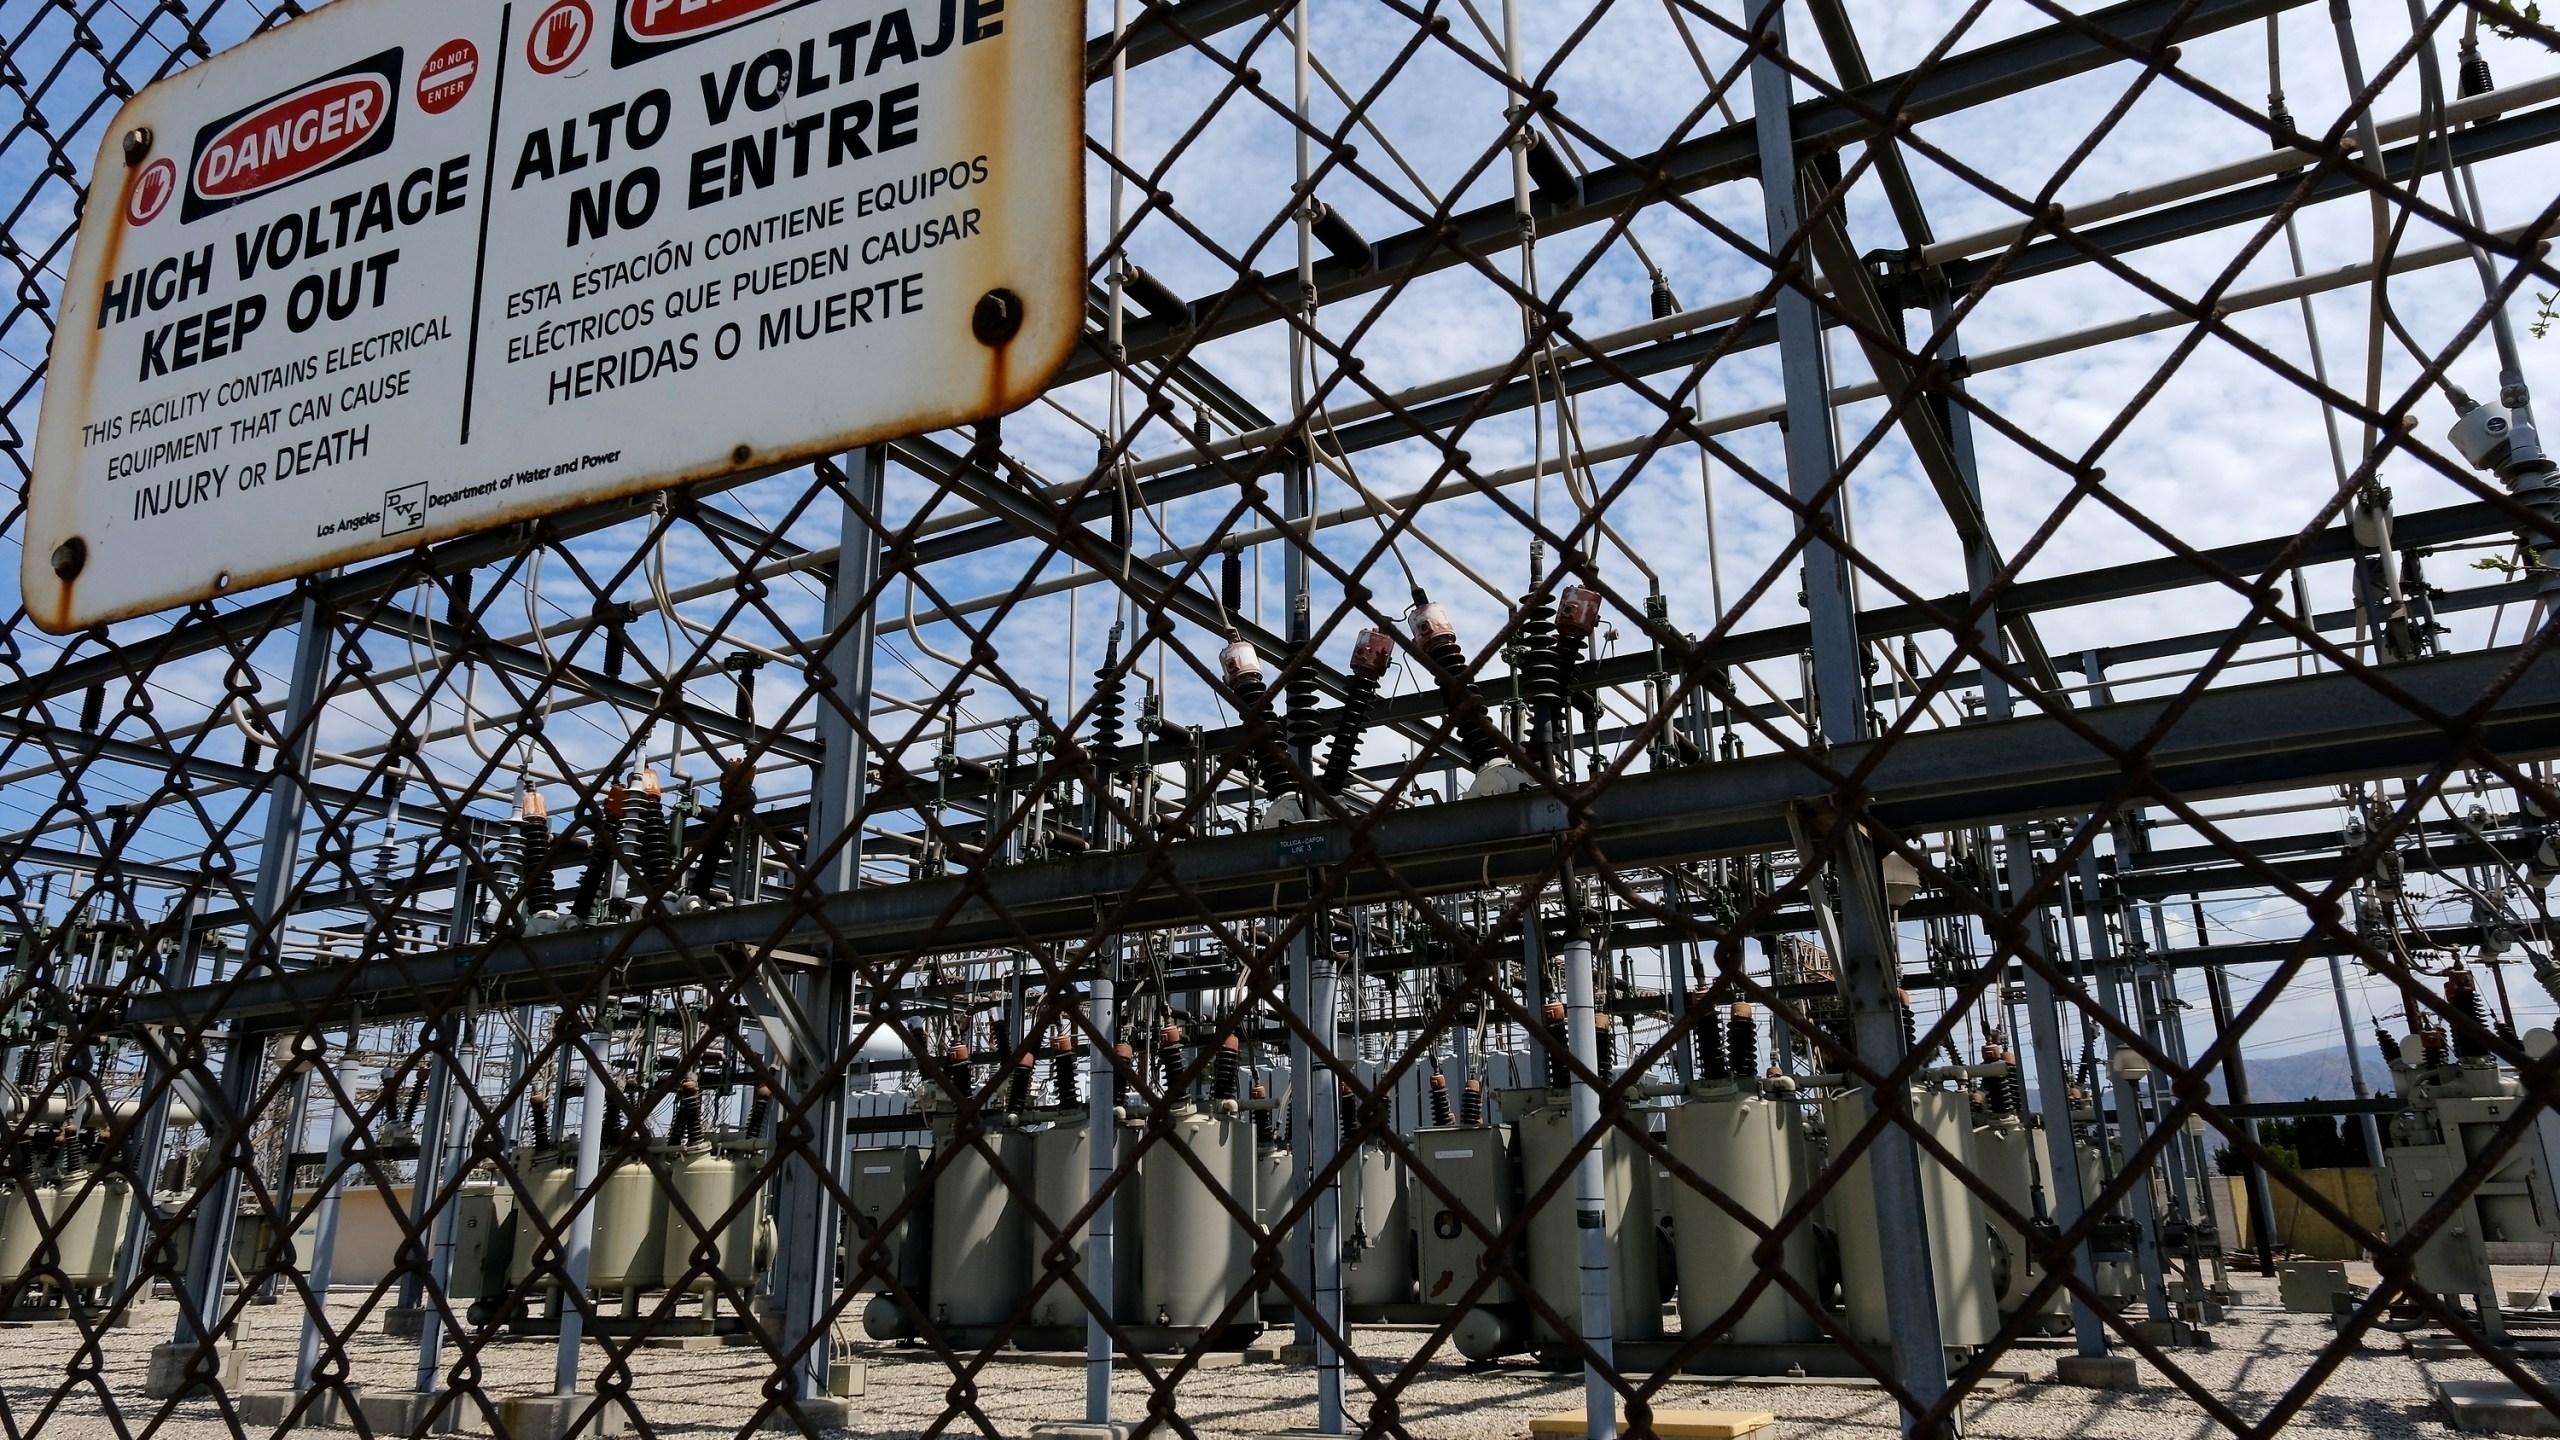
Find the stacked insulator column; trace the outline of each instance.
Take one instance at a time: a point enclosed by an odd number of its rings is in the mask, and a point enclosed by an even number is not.
[[[1277,1144],[1278,1136],[1274,1111],[1266,1106],[1255,1110],[1253,1114],[1253,1129],[1258,1141],[1265,1146]],[[1250,1088],[1250,1098],[1256,1101],[1268,1101],[1269,1092],[1266,1086],[1257,1083]]]
[[[1221,653],[1222,672],[1227,687],[1248,730],[1257,733],[1247,741],[1252,769],[1266,794],[1277,796],[1288,788],[1289,769],[1278,740],[1278,721],[1269,704],[1269,689],[1258,652],[1250,642],[1239,638],[1231,642]]]
[[[1732,1077],[1746,1085],[1760,1077],[1759,1040],[1754,1010],[1748,1001],[1736,1001],[1731,1007],[1726,1027],[1725,1062]]]
[[[593,924],[608,918],[601,912],[611,895],[612,873],[618,857],[627,792],[619,781],[608,786],[600,805],[590,853],[579,879],[574,901],[577,918]]]
[[[527,917],[557,908],[557,898],[550,862],[551,836],[547,808],[538,791],[527,791],[517,824],[520,873],[523,877],[524,912]]]
[[[1446,1076],[1436,1055],[1431,1059],[1428,1085],[1431,1123],[1436,1126],[1448,1126],[1454,1121]]]
[[[1518,604],[1514,633],[1519,655],[1517,674],[1521,695],[1528,705],[1531,722],[1529,753],[1542,765],[1548,765],[1563,746],[1562,723],[1565,699],[1564,684],[1555,653],[1555,597],[1543,587],[1534,587]]]
[[[1030,1108],[1036,1074],[1036,1062],[1032,1052],[1027,1045],[1017,1058],[1010,1081],[1007,1099],[1007,1112],[1018,1116]]]
[[[664,895],[672,878],[674,860],[668,820],[663,804],[661,786],[653,766],[639,770],[626,804],[634,832],[636,867],[650,894]]]
[[[1701,989],[1690,992],[1689,1012],[1697,1018],[1693,1039],[1696,1075],[1700,1082],[1712,1084],[1727,1081],[1732,1078],[1727,1062],[1723,1030],[1713,1012],[1709,992]]]
[[[1119,664],[1120,647],[1124,634],[1124,623],[1115,621],[1109,634],[1104,662],[1095,673],[1091,704],[1094,765],[1106,782],[1118,770],[1120,752],[1125,736],[1125,677]]]
[[[1066,1030],[1054,1034],[1050,1043],[1051,1059],[1051,1081],[1055,1104],[1061,1107],[1072,1107],[1081,1104],[1080,1079],[1073,1038]]]
[[[2489,1042],[2492,1033],[2486,1008],[2473,974],[2466,968],[2457,967],[2447,974],[2445,982],[2446,999],[2456,1014],[2473,1023],[2453,1028],[2451,1038],[2454,1057],[2463,1060],[2489,1059],[2491,1052]]]
[[[1417,588],[1410,622],[1412,638],[1449,705],[1456,727],[1456,740],[1471,765],[1479,770],[1499,756],[1503,748],[1468,669],[1467,658],[1447,612]]]
[[[1218,1101],[1230,1101],[1238,1099],[1242,1064],[1241,1038],[1231,1034],[1222,1040],[1214,1062],[1211,1092],[1212,1099]]]
[[[1568,586],[1561,592],[1556,609],[1555,668],[1568,705],[1583,716],[1586,726],[1594,723],[1597,713],[1597,692],[1581,683],[1588,646],[1601,620],[1601,598],[1597,592],[1578,586]],[[1558,741],[1570,746],[1569,725]]]
[[[1327,792],[1338,794],[1348,787],[1357,758],[1361,736],[1378,697],[1381,682],[1393,661],[1394,639],[1383,631],[1363,630],[1354,645],[1346,688],[1346,703],[1335,719],[1321,779]]]
[[[679,1146],[692,1145],[700,1139],[702,1124],[702,1106],[698,1080],[688,1073],[679,1082],[669,1135],[670,1142]]]

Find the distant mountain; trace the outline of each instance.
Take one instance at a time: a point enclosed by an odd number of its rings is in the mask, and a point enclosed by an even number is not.
[[[2253,1104],[2306,1099],[2352,1099],[2354,1094],[2344,1045],[2277,1056],[2241,1055]],[[2379,1050],[2366,1046],[2363,1057],[2365,1080],[2371,1093],[2389,1094],[2390,1082],[2386,1063]],[[2211,1093],[2217,1102],[2227,1100],[2225,1071],[2217,1069],[2212,1079]]]

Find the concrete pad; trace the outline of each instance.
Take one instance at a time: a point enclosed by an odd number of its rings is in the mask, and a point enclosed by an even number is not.
[[[2290,1313],[2321,1315],[2332,1313],[2332,1295],[2352,1292],[2343,1263],[2332,1261],[2299,1261],[2279,1265],[2279,1292],[2283,1308]]]
[[[346,1428],[341,1397],[337,1391],[324,1391],[311,1398],[307,1406],[303,1405],[305,1392],[277,1390],[252,1390],[238,1393],[235,1398],[243,1426],[274,1428],[285,1426],[290,1416],[296,1428]],[[296,1406],[303,1406],[299,1415],[295,1415]],[[362,1402],[359,1388],[359,1407]]]
[[[2140,1389],[2138,1362],[2131,1356],[2084,1356],[2076,1354],[2057,1358],[2055,1383],[2097,1390],[2133,1391]]]
[[[2431,1386],[2455,1429],[2468,1432],[2520,1435],[2560,1435],[2560,1418],[2511,1383],[2503,1380],[2467,1381],[2431,1381]]]
[[[358,1408],[367,1428],[381,1436],[408,1436],[417,1433],[441,1395],[437,1392],[400,1391],[359,1393]],[[448,1418],[457,1425],[467,1424],[478,1412],[467,1400],[458,1397],[445,1408],[439,1422]]]
[[[386,1337],[416,1339],[422,1334],[424,1318],[427,1312],[425,1307],[403,1307],[395,1306],[384,1310],[381,1319],[381,1331]]]
[[[1664,1440],[1735,1440],[1775,1425],[1775,1414],[1761,1411],[1656,1409],[1652,1413],[1652,1430]],[[1537,1416],[1531,1420],[1530,1433],[1534,1436],[1586,1436],[1589,1423],[1587,1412],[1567,1412]],[[1617,1421],[1623,1433],[1628,1422],[1622,1410]]]
[[[658,1334],[645,1337],[641,1342],[642,1348],[685,1351],[708,1350],[722,1348],[732,1343],[730,1337],[708,1334]]]
[[[2480,1358],[2480,1351],[2471,1344],[2451,1336],[2414,1336],[2406,1343],[2406,1352],[2410,1358],[2423,1361],[2442,1362]],[[2510,1337],[2502,1341],[2492,1341],[2490,1348],[2517,1359],[2560,1359],[2560,1340],[2548,1337]]]
[[[855,1428],[856,1410],[849,1400],[833,1397],[819,1397],[798,1401],[799,1412],[796,1416],[790,1408],[780,1407],[768,1412],[759,1426],[760,1430],[800,1433],[811,1427],[819,1430]]]
[[[208,1390],[217,1382],[227,1391],[238,1391],[245,1379],[244,1357],[237,1344],[226,1342],[216,1343],[212,1357],[199,1357],[200,1346],[193,1342],[168,1342],[151,1349],[144,1394],[149,1399],[168,1399]],[[201,1358],[205,1368],[197,1368]]]
[[[1029,1434],[1032,1440],[1127,1440],[1132,1430],[1129,1425],[1117,1422],[1098,1424],[1082,1422],[1047,1422],[1033,1427]]]
[[[1089,1362],[1082,1352],[1060,1351],[1037,1351],[1009,1354],[1002,1357],[1006,1362],[1065,1369],[1081,1369]],[[1215,1351],[1197,1355],[1193,1370],[1198,1371],[1234,1368],[1246,1362],[1247,1352]],[[1167,1370],[1186,1357],[1178,1354],[1152,1354],[1145,1357],[1158,1371]],[[1113,1362],[1115,1371],[1136,1370],[1138,1361],[1133,1357],[1115,1352]]]
[[[584,1394],[562,1395],[547,1394],[504,1397],[497,1406],[500,1423],[515,1440],[589,1440],[622,1433],[628,1426],[628,1416],[620,1405],[607,1402],[588,1414],[597,1397]]]

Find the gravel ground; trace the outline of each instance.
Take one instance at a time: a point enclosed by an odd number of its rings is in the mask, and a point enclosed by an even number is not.
[[[106,1332],[94,1362],[70,1326],[14,1328],[0,1338],[0,1392],[7,1435],[89,1440],[155,1427],[152,1440],[214,1440],[235,1433],[213,1401],[149,1402],[140,1395],[150,1346],[168,1336],[176,1308],[164,1302],[148,1306],[132,1328]],[[1968,1433],[1991,1440],[2185,1440],[2223,1433],[2201,1406],[2146,1365],[2139,1393],[2099,1393],[2050,1384],[2056,1352],[2036,1349],[2006,1356],[1996,1379],[1966,1404]],[[2193,1382],[2251,1420],[2270,1409],[2335,1335],[2323,1318],[2286,1315],[2276,1308],[2273,1282],[2235,1276],[2244,1300],[2214,1332],[2217,1348],[2175,1355]],[[2485,1361],[2430,1363],[2409,1359],[2398,1336],[2381,1336],[2339,1368],[2293,1422],[2294,1435],[2445,1437],[2455,1434],[2427,1399],[2427,1378],[2495,1378]],[[1524,1366],[1471,1369],[1435,1363],[1399,1397],[1402,1423],[1417,1440],[1523,1440],[1531,1415],[1579,1408],[1579,1381]],[[629,1356],[631,1401],[654,1432],[671,1435],[736,1435],[752,1419],[768,1371],[755,1349],[641,1350]],[[1664,1386],[1658,1407],[1769,1410],[1782,1421],[1770,1439],[1895,1434],[1894,1411],[1872,1387],[1675,1380]],[[1259,1364],[1192,1373],[1177,1385],[1174,1407],[1200,1435],[1254,1437],[1314,1423],[1311,1376],[1296,1368]],[[914,1436],[953,1409],[952,1373],[929,1354],[870,1346],[869,1392],[857,1405],[858,1434]],[[1081,1369],[999,1360],[977,1375],[977,1402],[994,1434],[1012,1440],[1042,1421],[1081,1416]],[[296,1312],[283,1308],[253,1310],[246,1350],[248,1388],[282,1389],[294,1365]],[[555,1347],[519,1341],[489,1346],[480,1358],[490,1396],[546,1390]],[[382,1389],[406,1388],[415,1346],[375,1334],[356,1341],[356,1379]],[[1419,1337],[1397,1331],[1362,1331],[1362,1353],[1389,1367],[1411,1355]],[[1118,1416],[1134,1422],[1147,1414],[1142,1380],[1125,1374]],[[2549,1287],[2537,1269],[2504,1277],[2514,1288]],[[591,1379],[610,1357],[591,1344],[586,1370]],[[963,1437],[978,1427],[963,1414],[948,1432]],[[2533,1367],[2560,1385],[2560,1361]],[[1346,1375],[1356,1417],[1363,1387]],[[353,1298],[332,1312],[351,1319]]]

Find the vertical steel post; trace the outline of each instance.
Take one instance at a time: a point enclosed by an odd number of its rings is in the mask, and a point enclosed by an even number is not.
[[[1611,1246],[1607,1222],[1606,1159],[1610,1135],[1603,1129],[1597,1092],[1582,1072],[1597,1073],[1598,1058],[1592,944],[1567,875],[1567,907],[1572,926],[1563,950],[1569,1047],[1577,1069],[1570,1086],[1569,1123],[1578,1143],[1587,1146],[1577,1159],[1574,1192],[1579,1274],[1580,1328],[1589,1353],[1584,1363],[1586,1427],[1590,1440],[1616,1440],[1617,1395],[1607,1373],[1615,1368]]]
[[[1768,246],[1775,266],[1796,271],[1794,281],[1778,288],[1773,303],[1779,334],[1785,402],[1785,453],[1790,493],[1800,509],[1798,528],[1813,531],[1804,552],[1805,595],[1813,639],[1814,694],[1826,739],[1863,732],[1867,710],[1844,537],[1842,491],[1824,494],[1838,470],[1828,399],[1828,377],[1819,315],[1808,286],[1810,249],[1802,222],[1796,150],[1792,127],[1792,79],[1780,58],[1787,50],[1782,0],[1767,0],[1754,24],[1763,42],[1750,67]]]
[[[170,1107],[179,1092],[156,1044],[145,1048],[144,1088],[160,1087],[159,1097],[151,1104],[132,1151],[137,1158],[135,1197],[120,1243],[111,1302],[113,1312],[130,1318],[130,1305],[151,1240],[156,1211],[153,1199],[163,1162]],[[197,985],[197,948],[203,939],[196,925],[209,906],[201,894],[192,894],[184,901],[185,913],[177,945],[175,973],[168,978],[173,988],[184,989]]]
[[[1292,1027],[1287,1038],[1290,1077],[1288,1129],[1291,1141],[1291,1188],[1295,1196],[1305,1195],[1314,1178],[1315,1118],[1313,1099],[1317,1086],[1313,1048],[1298,1028]],[[1292,1013],[1303,1018],[1314,1013],[1309,934],[1304,930],[1290,942],[1287,954],[1287,1002]],[[1293,1344],[1311,1353],[1316,1341],[1314,1317],[1307,1304],[1293,1305]],[[1293,1253],[1306,1264],[1306,1298],[1312,1303],[1312,1242],[1303,1235],[1293,1244],[1283,1241],[1283,1254]],[[1311,1232],[1312,1214],[1297,1222]]]
[[[1812,642],[1812,676],[1821,736],[1831,744],[1861,739],[1867,732],[1867,709],[1839,492],[1825,494],[1837,472],[1820,319],[1804,276],[1809,251],[1802,223],[1795,146],[1782,0],[1766,0],[1752,22],[1761,46],[1752,61],[1753,101],[1768,242],[1774,264],[1798,273],[1775,297],[1786,405],[1786,461],[1800,526],[1808,532],[1803,571]],[[1886,1127],[1870,1151],[1897,1379],[1905,1391],[1904,1432],[1946,1393],[1946,1359],[1925,1221],[1916,1143],[1900,1124]],[[1884,903],[1875,854],[1863,833],[1850,823],[1838,834],[1835,867],[1841,881],[1841,965],[1860,1061],[1881,1073],[1900,1068],[1906,1047],[1896,997],[1899,979],[1896,937]],[[1871,1094],[1868,1105],[1909,1113],[1908,1100],[1888,1106]]]
[[[467,1070],[439,1092],[438,1145],[433,1155],[431,1203],[440,1196],[430,1254],[427,1299],[421,1316],[414,1390],[422,1395],[438,1389],[445,1307],[450,1304],[452,1275],[460,1208],[459,1181],[472,1148],[467,1135],[469,1107],[463,1096],[474,1087]],[[477,900],[467,876],[456,884],[452,930],[457,938],[465,932]],[[462,1419],[458,1405],[439,1418],[438,1433],[449,1433]],[[417,1182],[422,1188],[430,1184],[430,1155],[422,1148]],[[522,1047],[516,1045],[509,1084],[520,1077],[523,1060]],[[453,1046],[455,1062],[460,1060],[459,1046]],[[508,1113],[510,1120],[518,1110],[512,1106]]]
[[[447,1101],[451,1077],[439,1047],[429,1046],[421,1060],[427,1069],[427,1084],[421,1107],[423,1116],[417,1136],[418,1158],[407,1214],[408,1227],[414,1234],[425,1222],[435,1193],[430,1162],[442,1155],[449,1109]],[[419,1270],[411,1270],[402,1277],[397,1304],[400,1311],[415,1311],[421,1308],[429,1278]],[[448,1015],[431,1022],[440,1029],[453,1021]]]
[[[2257,1257],[2260,1275],[2272,1277],[2277,1273],[2272,1251],[2276,1229],[2271,1195],[2257,1162],[2243,1156],[2238,1158],[2242,1168],[2244,1200],[2250,1215],[2252,1247]],[[2209,964],[2204,968],[2209,1002],[2215,1020],[2217,1045],[2229,1034],[2233,1024],[2233,1012],[2227,976],[2220,965]],[[2225,1062],[2227,1095],[2233,1107],[2246,1107],[2252,1102],[2244,1061],[2235,1047]],[[2204,914],[2200,899],[2194,903],[2194,926],[2199,945],[2205,943]],[[2258,1138],[2255,1119],[2240,1121],[2244,1134],[2253,1141]]]
[[[1117,1148],[1114,1067],[1117,941],[1102,949],[1090,990],[1089,1011],[1096,1036],[1087,1067],[1088,1150],[1087,1199],[1103,1196],[1116,1168]],[[1114,1350],[1109,1321],[1120,1300],[1116,1293],[1115,1215],[1117,1196],[1108,1196],[1097,1205],[1087,1227],[1086,1282],[1095,1301],[1086,1318],[1086,1422],[1092,1426],[1110,1425]]]
[[[2082,892],[2081,917],[2090,943],[2088,987],[2110,1020],[2120,1027],[2125,1022],[2124,1006],[2119,994],[2118,959],[2104,913],[2103,895],[2094,852],[2084,848],[2076,866]],[[2135,1213],[2138,1263],[2144,1286],[2146,1309],[2153,1324],[2171,1324],[2159,1247],[2157,1210],[2149,1165],[2136,1170],[2129,1202]],[[2142,1114],[2140,1080],[2115,1074],[2112,1062],[2102,1055],[2115,1094],[2117,1143],[2126,1157],[2146,1143],[2149,1127]]]
[[[2086,1213],[2086,1199],[2073,1126],[2068,1063],[2060,1026],[2058,997],[2050,980],[2032,964],[2026,967],[2026,1008],[2035,1055],[2038,1105],[2044,1124],[2052,1220],[2064,1232],[2078,1225]],[[2011,826],[2003,832],[2010,892],[2013,900],[2034,888],[2034,856],[2024,828]],[[2088,1301],[2076,1290],[2069,1296],[2077,1355],[2094,1358],[2109,1354],[2104,1326]],[[2045,927],[2047,913],[2040,906],[2028,919],[2027,944],[2034,957],[2053,963]],[[2066,1278],[2090,1283],[2096,1275],[2085,1240],[2065,1253]]]
[[[2341,1026],[2342,1040],[2345,1045],[2352,1091],[2358,1101],[2371,1100],[2372,1094],[2364,1069],[2362,1047],[2353,1018],[2341,957],[2333,948],[2327,958]],[[2367,1165],[2378,1169],[2382,1163],[2383,1149],[2376,1116],[2365,1110],[2358,1117],[2367,1150]]]
[[[2068,1075],[2062,1054],[2056,996],[2049,980],[2026,966],[2028,1028],[2035,1050],[2038,1107],[2044,1122],[2048,1178],[2046,1197],[2049,1214],[2059,1229],[2071,1229],[2085,1213],[2085,1197],[2071,1130]],[[1985,715],[1991,722],[2011,719],[2015,708],[2011,688],[1988,662],[2005,660],[2008,652],[1996,601],[1990,599],[1997,576],[1997,561],[1985,537],[1965,536],[1964,545],[1969,600],[1982,604],[1976,639],[1986,662],[1980,672]],[[1952,453],[1968,494],[1978,510],[1983,505],[1969,411],[1962,404],[1949,403],[1944,410]],[[2106,1331],[2096,1312],[2079,1293],[2067,1291],[2077,1354],[2088,1358],[2107,1355]],[[2033,887],[2032,849],[2023,827],[2009,826],[2002,833],[2011,895],[2022,896]],[[1951,299],[1942,283],[1931,286],[1932,323],[1947,334],[1935,353],[1942,358],[1959,359],[1963,353],[1954,331]],[[2047,912],[2040,906],[2024,918],[2029,957],[2051,961],[2045,931]],[[2063,1255],[2064,1278],[2088,1281],[2095,1275],[2085,1242]],[[1959,379],[1948,382],[1951,389],[1963,389]]]
[[[555,1369],[555,1395],[576,1394],[594,1229],[601,1196],[597,1194],[606,1103],[605,1035],[591,1032],[585,1035],[586,1066],[579,1131],[569,1203],[575,1208],[565,1247],[563,1291]]]
[[[840,1209],[833,1195],[847,1185],[846,1075],[836,1068],[852,1034],[853,956],[835,953],[825,968],[796,986],[814,1033],[815,1053],[805,1057],[795,1083],[824,1087],[805,1107],[805,1147],[781,1166],[779,1274],[785,1345],[802,1347],[791,1380],[794,1400],[824,1397],[831,1355],[829,1320],[835,1297]],[[810,878],[820,894],[842,894],[860,886],[860,818],[865,789],[876,614],[870,593],[878,581],[886,449],[875,445],[848,456],[845,465],[851,498],[841,518],[839,556],[825,614],[826,668],[832,686],[816,712],[821,758],[814,786],[809,856],[819,857]]]
[[[328,1142],[324,1154],[322,1187],[318,1203],[313,1254],[308,1260],[307,1283],[313,1299],[303,1318],[291,1390],[298,1395],[310,1388],[311,1377],[328,1334],[326,1308],[332,1276],[345,1176],[339,1173],[354,1123],[349,1101],[355,1092],[354,1033],[338,1069],[339,1095],[333,1109]]]
[[[249,948],[242,965],[281,970],[283,921],[293,886],[307,809],[305,784],[316,750],[321,683],[330,637],[319,598],[330,571],[305,584],[286,708],[278,731],[284,747],[278,751],[250,905]],[[207,1152],[216,1172],[200,1204],[174,1342],[191,1345],[219,1333],[224,1282],[228,1269],[244,1169],[255,1162],[249,1139],[259,1060],[256,1042],[235,1025],[224,1040],[221,1094],[229,1114],[202,1117],[212,1143]]]
[[[1340,1181],[1337,1173],[1314,1192],[1309,1225],[1310,1291],[1320,1323],[1314,1336],[1319,1434],[1344,1434],[1341,1357],[1332,1337],[1345,1334],[1340,1241]],[[1332,1061],[1339,1038],[1336,1026],[1336,978],[1332,945],[1318,912],[1308,941],[1310,1006],[1305,1018],[1329,1060],[1321,1077],[1313,1079],[1309,1103],[1310,1126],[1305,1142],[1313,1174],[1332,1165],[1341,1149],[1340,1076]]]

